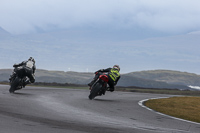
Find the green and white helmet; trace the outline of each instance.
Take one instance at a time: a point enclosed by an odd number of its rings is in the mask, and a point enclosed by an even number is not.
[[[34,62],[35,64],[35,61],[33,57],[31,57],[27,60]]]
[[[120,69],[119,65],[115,65],[112,67],[118,69],[119,72],[120,70]]]

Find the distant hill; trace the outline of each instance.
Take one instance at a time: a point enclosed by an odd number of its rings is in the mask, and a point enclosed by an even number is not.
[[[90,81],[91,81],[94,75],[93,73],[86,73],[74,72],[68,71],[70,72],[58,71],[51,71],[39,69],[37,69],[35,74],[36,78],[36,82],[45,82],[50,83],[54,82],[61,83],[67,83],[82,84],[86,84]],[[9,77],[13,70],[11,69],[0,69],[0,81],[8,81]]]
[[[121,75],[121,79],[119,81],[117,85],[126,87],[131,86],[149,88],[158,88],[163,89],[161,88],[176,89],[190,89],[187,85],[200,86],[200,75],[198,75],[190,73],[176,71],[164,70],[148,70],[150,71],[133,72]],[[92,73],[86,73],[76,72],[68,71],[70,72],[58,71],[50,71],[46,70],[38,69],[35,74],[36,78],[36,82],[39,82],[54,83],[52,82],[61,83],[80,84],[85,85],[89,83],[95,75]],[[0,69],[0,81],[8,81],[9,76],[12,72],[12,70],[10,69]]]
[[[12,70],[10,69],[0,69],[0,81],[8,81],[8,79],[10,75],[12,72]]]
[[[200,86],[200,75],[195,74],[186,72],[175,71],[167,70],[148,70],[150,71],[146,71],[134,72],[126,74],[128,76],[139,78],[150,80],[165,82],[171,84],[187,85]]]
[[[138,87],[147,88],[151,88],[166,89],[164,88],[169,89],[192,89],[190,88],[189,87],[185,85],[173,84],[169,84],[165,82],[152,80],[140,78],[129,76],[125,74],[126,75],[122,75],[120,80],[119,81],[118,85],[120,86],[124,86],[126,87],[131,86]]]
[[[50,82],[64,83],[81,84],[86,84],[90,82],[88,81],[91,81],[94,75],[93,73],[84,73],[76,72],[68,71],[70,72],[58,71],[51,71],[43,70],[39,69],[41,70],[37,70],[35,76],[36,74],[36,82],[48,82],[52,83]]]

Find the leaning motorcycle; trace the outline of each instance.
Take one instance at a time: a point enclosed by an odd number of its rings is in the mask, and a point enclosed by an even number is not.
[[[14,71],[10,76],[9,81],[10,79],[10,87],[9,91],[10,93],[14,93],[15,91],[23,88],[27,79],[26,75],[25,77],[23,73],[17,73]]]
[[[105,74],[100,75],[99,77],[91,87],[91,90],[89,96],[88,96],[91,101],[93,99],[97,96],[101,96],[103,94],[104,96],[107,89],[108,89],[107,86],[109,80],[107,75]]]

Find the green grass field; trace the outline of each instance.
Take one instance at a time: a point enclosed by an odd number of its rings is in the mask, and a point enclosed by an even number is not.
[[[145,102],[144,105],[154,110],[162,113],[165,114],[179,118],[196,122],[200,123],[200,97],[189,97],[183,96],[185,97],[175,97],[160,99],[152,99]]]

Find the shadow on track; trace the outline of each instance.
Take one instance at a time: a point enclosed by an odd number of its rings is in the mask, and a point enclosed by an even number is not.
[[[18,95],[27,96],[33,96],[35,94],[25,93],[16,92],[12,94]]]
[[[104,99],[93,99],[93,100],[101,102],[118,102],[116,100]]]

